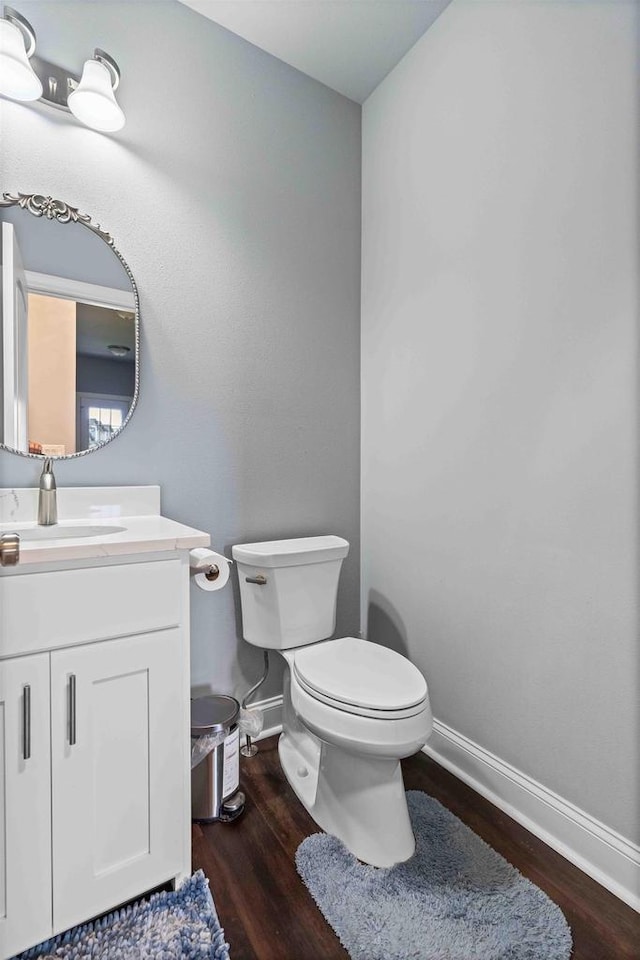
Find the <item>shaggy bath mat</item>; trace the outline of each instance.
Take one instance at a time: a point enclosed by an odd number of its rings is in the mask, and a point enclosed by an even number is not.
[[[228,950],[206,879],[201,870],[175,891],[155,893],[146,901],[141,901],[116,911],[98,920],[75,928],[21,954],[13,960],[229,960]]]
[[[335,837],[327,834],[314,834],[301,843],[296,855],[297,869],[318,905],[353,960],[568,960],[571,954],[572,936],[562,912],[550,899],[437,801],[420,791],[407,792],[410,816],[416,839],[416,853],[412,859],[391,868],[379,869],[360,863]]]

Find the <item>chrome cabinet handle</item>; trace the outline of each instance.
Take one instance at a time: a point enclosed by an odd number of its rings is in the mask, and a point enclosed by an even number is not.
[[[20,536],[16,533],[5,533],[0,536],[0,566],[13,566],[19,564],[20,554]]]
[[[72,746],[76,744],[76,676],[73,674],[69,674],[69,704],[68,708],[69,724],[69,745]]]
[[[255,577],[245,577],[245,582],[255,584],[262,586],[267,583],[267,579],[264,575],[260,574]]]
[[[30,759],[31,755],[31,688],[29,684],[25,684],[23,688],[23,758],[25,761]]]

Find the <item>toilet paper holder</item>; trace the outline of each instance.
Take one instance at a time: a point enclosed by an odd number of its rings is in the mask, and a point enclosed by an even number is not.
[[[213,563],[207,568],[202,571],[206,579],[211,582],[215,581],[220,575],[220,569],[217,564]],[[228,560],[230,566],[234,561]]]
[[[228,583],[232,561],[223,555],[207,548],[194,548],[189,553],[189,559],[190,573],[196,585],[205,591],[217,591],[223,588]]]

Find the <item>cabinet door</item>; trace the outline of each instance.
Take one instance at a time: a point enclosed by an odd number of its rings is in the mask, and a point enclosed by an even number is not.
[[[182,634],[176,629],[52,652],[51,657],[52,755],[53,797],[53,927],[56,933],[109,909],[179,874],[184,862],[185,785],[188,733],[185,727]]]
[[[51,811],[49,677],[49,653],[0,661],[0,958],[6,958],[49,937],[52,931],[51,898]]]

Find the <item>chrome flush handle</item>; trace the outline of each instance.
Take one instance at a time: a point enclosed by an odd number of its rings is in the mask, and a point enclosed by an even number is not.
[[[264,575],[260,574],[255,577],[245,577],[245,582],[255,584],[262,586],[267,583],[267,579]]]

